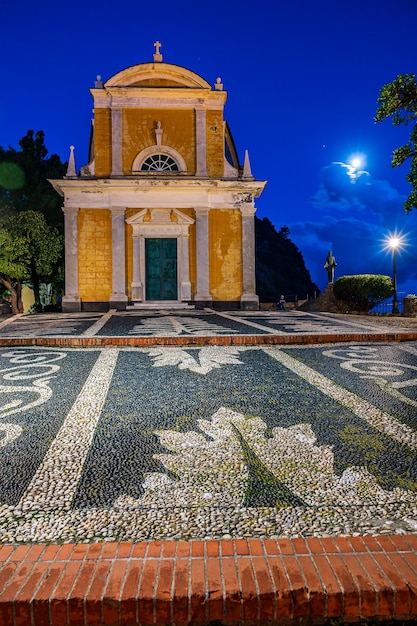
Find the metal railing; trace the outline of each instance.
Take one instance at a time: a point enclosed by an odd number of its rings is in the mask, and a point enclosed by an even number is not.
[[[392,315],[393,305],[393,297],[375,306],[370,312],[372,314],[388,315]],[[397,302],[398,314],[402,314],[404,310],[404,296],[400,294],[397,294]]]

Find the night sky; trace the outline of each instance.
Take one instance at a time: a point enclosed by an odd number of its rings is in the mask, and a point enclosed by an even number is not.
[[[384,239],[395,232],[403,234],[407,245],[397,255],[398,289],[400,296],[417,292],[417,211],[405,216],[402,205],[411,188],[405,179],[409,165],[391,169],[391,151],[407,141],[411,127],[393,127],[390,120],[375,125],[374,120],[380,87],[402,73],[414,73],[417,69],[416,25],[417,0],[268,0],[255,3],[248,0],[154,2],[93,0],[64,3],[3,0],[0,9],[1,39],[0,146],[16,148],[28,129],[43,130],[49,154],[58,153],[63,161],[68,160],[69,146],[74,144],[77,168],[86,165],[93,103],[89,91],[99,73],[104,81],[127,66],[153,61],[153,43],[159,39],[164,62],[184,66],[197,73],[213,85],[220,76],[228,95],[225,112],[242,164],[245,149],[249,150],[252,172],[257,179],[269,181],[263,195],[256,202],[258,217],[268,217],[278,229],[287,224],[291,238],[301,251],[313,279],[322,290],[328,279],[323,267],[328,250],[332,249],[338,263],[335,277],[357,273],[392,273],[392,253],[384,249]],[[351,164],[354,157],[362,159],[356,170]]]

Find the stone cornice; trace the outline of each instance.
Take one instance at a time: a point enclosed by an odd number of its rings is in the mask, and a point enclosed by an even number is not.
[[[223,109],[225,103],[227,99],[227,91],[215,91],[199,89],[191,89],[171,88],[165,90],[161,93],[162,89],[150,88],[133,88],[116,87],[108,89],[89,89],[94,100],[94,108],[143,108],[147,109],[164,108],[196,108],[203,107],[214,110]]]
[[[145,191],[157,188],[164,189],[189,190],[202,189],[212,193],[217,190],[241,194],[251,194],[257,196],[262,192],[268,181],[250,180],[242,180],[204,179],[193,177],[170,178],[166,177],[162,178],[140,177],[133,176],[131,177],[109,178],[93,178],[49,179],[49,181],[58,192],[63,195],[60,190],[64,191],[72,189],[78,189],[88,193],[95,191],[101,192],[108,189],[121,190],[126,191],[139,188],[141,191]]]
[[[265,188],[267,181],[245,180],[230,181],[218,179],[212,180],[191,178],[169,179],[132,178],[104,179],[62,179],[49,181],[60,195],[65,197],[65,206],[99,208],[109,208],[113,206],[124,206],[128,208],[151,208],[155,207],[176,208],[195,208],[199,207],[218,208],[248,208],[252,206],[254,198],[259,197]]]

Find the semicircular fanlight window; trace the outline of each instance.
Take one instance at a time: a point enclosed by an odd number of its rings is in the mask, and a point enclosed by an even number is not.
[[[154,154],[145,159],[141,166],[141,171],[155,171],[159,172],[170,171],[179,171],[179,167],[175,160],[171,157],[167,155],[161,154]]]

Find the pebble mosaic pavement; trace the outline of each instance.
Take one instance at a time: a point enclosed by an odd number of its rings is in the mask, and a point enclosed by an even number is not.
[[[387,344],[335,344],[285,347],[227,346],[79,349],[27,347],[0,347],[0,541],[7,543],[211,538],[327,536],[403,533],[417,531],[417,348],[415,342]],[[10,319],[0,325],[0,336],[15,337],[174,334],[289,333],[374,328],[375,324],[296,312],[223,313],[188,311],[146,312],[133,311],[127,313],[51,315]]]
[[[206,336],[270,334],[275,335],[308,335],[345,332],[356,332],[379,333],[383,330],[389,331],[393,329],[386,324],[359,321],[353,316],[349,319],[329,314],[304,313],[299,311],[219,312],[207,309],[203,311],[181,310],[136,310],[119,312],[112,310],[105,314],[95,313],[59,314],[50,313],[37,316],[21,316],[0,322],[0,337],[9,338],[53,337],[107,337],[159,337]]]

